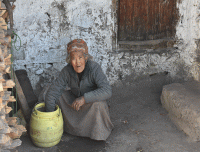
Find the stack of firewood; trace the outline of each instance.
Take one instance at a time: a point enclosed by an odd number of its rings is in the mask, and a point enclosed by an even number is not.
[[[8,106],[9,101],[10,102],[14,102],[16,101],[14,97],[15,96],[11,96],[11,91],[8,91],[8,88],[13,88],[15,85],[14,81],[11,79],[6,78],[5,75],[11,71],[10,67],[11,63],[11,56],[10,52],[11,44],[11,36],[7,36],[7,25],[3,17],[2,17],[6,12],[6,8],[0,0],[0,151],[2,152],[6,152],[22,144],[20,139],[18,139],[22,134],[22,133],[26,131],[25,127],[21,125],[17,125],[17,117],[9,117],[9,115],[8,115],[12,109],[12,108]]]

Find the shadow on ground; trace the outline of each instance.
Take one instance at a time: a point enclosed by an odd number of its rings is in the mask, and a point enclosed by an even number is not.
[[[133,83],[123,83],[113,86],[113,94],[112,98],[108,102],[110,107],[110,111],[111,119],[115,127],[109,137],[106,141],[94,141],[88,138],[76,137],[65,133],[62,137],[61,142],[57,145],[53,147],[49,148],[39,148],[33,145],[31,141],[28,136],[21,136],[22,145],[11,151],[14,152],[67,152],[135,152],[199,152],[200,146],[198,142],[191,142],[189,138],[181,131],[176,128],[176,127],[167,116],[167,112],[162,106],[160,101],[160,97],[163,85],[171,83],[166,75],[156,75]]]

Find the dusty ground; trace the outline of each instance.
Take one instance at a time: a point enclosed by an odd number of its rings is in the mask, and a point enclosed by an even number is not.
[[[148,77],[142,80],[138,80],[137,82],[126,81],[113,87],[113,94],[112,98],[108,102],[110,107],[110,111],[111,119],[115,127],[106,142],[100,141],[100,142],[91,140],[87,138],[76,137],[68,134],[63,134],[61,142],[57,145],[53,147],[49,148],[39,148],[33,145],[31,141],[28,136],[21,136],[22,145],[11,151],[14,152],[67,152],[135,152],[200,152],[200,144],[197,142],[192,142],[182,131],[178,130],[174,124],[170,120],[167,115],[166,110],[162,106],[160,101],[160,97],[163,85],[170,83],[166,75],[153,75],[155,76]]]

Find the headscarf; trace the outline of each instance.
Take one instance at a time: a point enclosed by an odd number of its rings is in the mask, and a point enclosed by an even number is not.
[[[67,48],[68,53],[69,55],[71,51],[72,52],[74,48],[77,48],[82,49],[84,54],[88,54],[88,49],[87,45],[85,41],[81,39],[74,39],[74,40],[68,43]]]
[[[75,50],[76,50],[75,48],[81,49],[86,57],[87,57],[87,60],[90,59],[92,60],[93,58],[88,52],[88,47],[86,43],[83,39],[76,39],[72,40],[72,41],[68,43],[67,48],[67,52],[68,54],[66,60],[67,63],[70,63],[70,53]]]

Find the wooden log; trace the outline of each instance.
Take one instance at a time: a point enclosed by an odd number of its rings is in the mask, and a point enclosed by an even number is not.
[[[17,123],[17,117],[8,117],[7,116],[6,121],[9,126],[15,126]]]
[[[11,131],[12,129],[7,125],[6,124],[4,128],[0,130],[0,134],[7,134],[11,133]]]
[[[11,139],[15,139],[20,137],[22,134],[17,128],[13,127],[11,127],[11,129],[10,133],[7,133],[7,134]]]
[[[3,116],[6,114],[5,107],[6,106],[2,106],[2,108],[0,110],[0,115]],[[4,117],[4,119],[5,119],[5,118]]]
[[[19,102],[18,102],[22,111],[23,114],[27,124],[28,122],[29,124],[30,117],[31,115],[31,111],[29,107],[24,94],[22,89],[16,76],[14,72],[13,71],[13,76],[15,80],[16,84],[18,99],[19,97]]]
[[[6,30],[7,30],[7,25],[4,19],[2,18],[0,18],[0,28]]]
[[[7,106],[5,108],[6,115],[7,114],[11,113],[9,112],[12,111],[12,108]]]
[[[0,91],[3,91],[3,84],[4,83],[0,82]]]
[[[1,97],[3,101],[8,101],[10,97],[11,93],[11,91],[4,91],[4,93],[3,93],[2,93],[0,97]],[[3,94],[3,97],[2,95]]]
[[[17,117],[8,117],[7,116],[6,121],[9,126],[13,126],[17,125]]]
[[[21,135],[14,132],[7,133],[7,135],[12,139],[20,138]]]
[[[5,60],[9,60],[8,59],[10,60],[12,56],[12,54],[9,54],[6,58],[5,56]]]
[[[3,54],[1,55],[0,56],[0,62],[3,63],[4,63],[4,58]]]
[[[5,107],[5,106],[1,101],[0,106],[0,112],[3,110],[1,109]]]
[[[2,18],[0,18],[0,28],[4,30],[7,30],[7,24],[6,24],[4,19]]]
[[[4,3],[3,4],[2,0],[1,1],[1,5],[0,9],[6,9],[6,7]]]
[[[26,131],[26,130],[24,126],[20,125],[17,125],[13,127],[10,127],[11,129],[10,133],[6,134],[10,136],[9,137],[13,139],[20,138],[20,137],[24,131],[25,133]]]
[[[12,72],[10,70],[10,66],[7,65],[5,68],[5,72],[8,73]]]
[[[3,88],[13,88],[15,86],[15,82],[14,84],[13,80],[6,80],[6,82],[5,83],[1,83],[3,84]]]
[[[0,44],[5,45],[9,45],[10,42],[11,44],[11,37],[10,36],[6,36],[8,37],[0,38]]]
[[[2,0],[2,1],[5,5],[9,15],[10,27],[11,30],[13,30],[13,11],[14,7],[13,9],[12,7],[9,0]],[[13,4],[13,6],[14,6],[14,5]]]
[[[4,96],[5,93],[4,92],[0,92],[0,98]]]
[[[8,11],[6,9],[6,11],[2,16],[2,17],[4,20],[9,17]],[[16,6],[14,5],[12,5],[12,10],[14,10]],[[11,0],[9,0],[9,1],[10,1]]]
[[[4,134],[0,134],[0,144],[4,145],[5,144],[11,139],[8,135]]]
[[[5,37],[6,35],[5,36],[5,31],[4,30],[0,30],[0,37]]]
[[[8,47],[5,45],[1,45],[0,43],[0,47],[2,50],[2,56],[5,57],[7,56],[8,52]]]
[[[22,141],[19,139],[14,139],[16,140],[11,140],[7,142],[9,143],[4,145],[3,144],[2,149],[13,149],[21,145]]]
[[[0,69],[2,72],[5,68],[5,65],[4,58],[3,54],[1,55],[0,56]]]
[[[5,119],[0,119],[0,130],[6,127],[7,126],[9,125],[7,124]]]
[[[0,73],[0,81],[5,81],[3,77],[3,75],[4,74]]]
[[[6,10],[0,10],[0,16],[1,16],[6,13]]]
[[[4,61],[5,63],[5,65],[11,65],[11,61],[12,60],[8,59]]]
[[[10,96],[8,102],[15,102],[16,100],[14,96]]]

